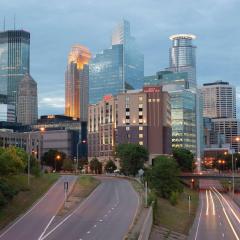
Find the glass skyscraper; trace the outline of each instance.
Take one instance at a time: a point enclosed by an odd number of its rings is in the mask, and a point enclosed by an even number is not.
[[[103,52],[98,54],[90,61],[89,68],[89,85],[90,103],[92,104],[97,102],[101,100],[104,95],[110,94],[115,95],[121,92],[131,89],[135,89],[142,88],[144,80],[144,58],[143,54],[139,51],[134,37],[131,36],[130,29],[130,23],[124,19],[114,30],[112,34],[112,46],[108,49],[103,50]]]
[[[89,94],[88,96],[89,88],[89,66],[88,64],[91,57],[90,51],[85,47],[81,45],[74,45],[71,50],[68,57],[68,61],[67,68],[65,76],[65,115],[68,116],[81,119],[81,121],[87,121],[88,115],[88,110]]]
[[[170,70],[174,72],[188,72],[189,77],[188,75],[189,84],[190,88],[195,87],[197,86],[196,77],[196,48],[197,47],[192,44],[192,40],[196,39],[196,36],[191,34],[178,34],[170,36],[170,40],[172,40],[172,46],[169,50],[169,70]]]
[[[145,85],[163,85],[163,90],[169,92],[170,96],[171,109],[172,129],[172,147],[180,147],[188,149],[196,154],[197,150],[197,146],[196,117],[196,93],[195,93],[189,89],[188,72],[173,72],[166,70],[168,71],[163,71],[157,72],[156,76],[145,78]]]
[[[17,115],[17,109],[18,89],[20,81],[22,80],[25,74],[29,74],[30,48],[30,33],[22,30],[8,30],[10,31],[0,32],[0,96],[1,94],[0,101],[4,100],[7,107],[7,121],[16,121]],[[4,102],[0,102],[1,105]]]

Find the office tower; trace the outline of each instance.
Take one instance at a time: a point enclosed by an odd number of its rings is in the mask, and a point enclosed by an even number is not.
[[[112,34],[112,45],[110,48],[103,50],[103,52],[97,54],[90,62],[89,66],[90,70],[89,75],[89,83],[90,103],[92,104],[96,103],[101,100],[103,96],[110,94],[115,95],[121,92],[132,89],[137,89],[142,88],[143,84],[144,74],[144,57],[139,50],[136,43],[135,39],[131,36],[130,27],[130,22],[123,20],[114,30]]]
[[[88,64],[91,57],[90,51],[85,47],[81,45],[74,45],[71,49],[68,57],[68,61],[67,68],[65,76],[65,115],[71,117],[80,118],[82,122],[87,120],[89,96],[89,68]]]
[[[16,121],[18,109],[17,108],[18,90],[19,84],[25,74],[29,74],[30,49],[30,33],[22,30],[7,30],[9,31],[0,32],[0,90],[0,94],[6,95],[7,101],[7,107],[8,111],[7,115],[9,116],[8,121]]]
[[[240,125],[239,120],[236,119],[236,88],[227,82],[221,81],[217,81],[212,83],[205,83],[201,89],[203,96],[203,113],[204,117],[210,118],[212,123],[212,132],[213,132],[222,138],[222,142],[225,144],[229,144],[229,148],[233,149],[238,153],[240,149],[239,141],[237,141],[240,133]],[[206,146],[209,147],[219,145],[215,138],[210,140],[210,146]]]
[[[203,84],[202,90],[204,102],[203,105],[203,111],[204,117],[215,118],[236,118],[236,88],[227,82],[219,81],[215,81],[217,82]]]
[[[169,95],[167,92],[162,91],[162,87],[158,86],[148,86],[141,90],[131,90],[121,93],[116,96],[108,95],[104,96],[102,100],[95,104],[89,105],[88,148],[89,159],[90,159],[96,156],[103,162],[114,158],[114,152],[117,144],[126,143],[133,143],[142,145],[148,149],[150,155],[149,160],[150,165],[153,158],[161,154],[171,154],[171,119]]]
[[[172,46],[169,50],[169,67],[168,69],[174,72],[187,72],[188,74],[189,87],[193,88],[197,86],[196,75],[196,55],[195,53],[196,47],[192,44],[192,40],[196,39],[196,36],[191,34],[178,34],[170,36],[170,40],[172,40]]]
[[[163,86],[163,91],[167,91],[170,95],[171,113],[172,137],[172,147],[178,147],[185,148],[191,151],[196,154],[197,152],[197,142],[196,119],[196,92],[194,92],[189,89],[188,74],[187,72],[181,72],[161,71],[156,73],[156,77],[151,77],[145,78],[145,86],[154,85],[156,86],[161,85]]]
[[[17,103],[18,107],[17,122],[21,123],[24,125],[29,125],[34,124],[37,122],[38,116],[38,111],[37,90],[37,84],[32,77],[28,74],[26,74],[19,84],[18,97],[18,99]]]

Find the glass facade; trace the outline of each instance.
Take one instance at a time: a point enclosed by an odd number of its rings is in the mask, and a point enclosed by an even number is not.
[[[174,35],[170,37],[170,40],[172,40],[172,46],[169,51],[169,70],[173,71],[174,72],[188,72],[188,76],[189,84],[190,88],[195,87],[196,87],[197,83],[196,82],[196,53],[195,55],[196,47],[192,45],[192,40],[196,38],[194,35],[186,34],[177,34],[179,35]]]
[[[16,122],[17,110],[17,101],[18,87],[20,82],[24,76],[24,75],[29,73],[30,49],[29,50],[30,44],[30,33],[22,30],[8,30],[10,31],[0,32],[0,94],[7,96],[7,104],[9,105],[8,109],[11,109],[11,113],[14,106],[14,112],[15,120]]]
[[[187,88],[189,87],[188,80],[188,73],[186,72],[176,73],[168,71],[161,71],[156,74],[156,77],[153,76],[149,77],[145,77],[145,85],[163,85],[163,91],[169,92],[170,96],[171,109],[172,131],[172,147],[181,147],[191,150],[195,155],[197,152],[197,141],[196,118],[196,93]]]
[[[144,80],[144,56],[140,52],[137,47],[135,39],[131,36],[130,31],[130,23],[124,20],[114,30],[112,36],[112,44],[111,48],[105,50],[101,53],[97,54],[90,62],[89,69],[89,83],[90,103],[92,104],[96,103],[101,100],[104,95],[110,94],[115,95],[126,90],[142,88]]]

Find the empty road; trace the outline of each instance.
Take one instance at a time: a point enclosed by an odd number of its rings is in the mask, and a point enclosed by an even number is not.
[[[72,240],[122,240],[132,223],[137,212],[139,201],[138,195],[127,180],[123,179],[103,177],[99,177],[101,184],[93,191],[91,195],[80,204],[73,212],[59,220],[55,221],[52,221],[55,215],[59,205],[63,201],[62,197],[63,179],[60,180],[36,206],[25,215],[19,221],[14,224],[0,236],[0,240],[11,240],[15,239],[20,240],[46,240],[55,239],[59,240],[63,239]]]
[[[64,201],[64,186],[63,188],[64,181],[69,181],[69,189],[74,183],[77,177],[73,176],[62,176],[49,190],[31,209],[5,230],[0,233],[0,240],[31,240],[38,239],[44,231],[47,225],[56,214],[57,211]]]
[[[235,203],[227,194],[223,194],[219,192],[217,188],[209,186],[209,189],[204,190],[200,192],[200,205],[189,239],[194,240],[217,240],[221,239],[232,240],[240,240],[240,209]]]
[[[114,178],[104,178],[99,178],[102,182],[96,190],[71,214],[65,218],[55,226],[50,227],[46,233],[42,238],[42,240],[58,239],[59,240],[63,239],[74,240],[122,240],[124,236],[127,232],[133,221],[137,210],[139,201],[137,193],[133,189],[131,185],[127,180]]]

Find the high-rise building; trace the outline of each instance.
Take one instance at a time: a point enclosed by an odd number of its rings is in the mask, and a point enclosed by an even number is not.
[[[211,131],[218,136],[221,136],[221,143],[229,144],[230,148],[235,150],[236,152],[240,152],[240,144],[237,140],[239,136],[240,132],[240,125],[239,120],[236,119],[236,88],[227,82],[221,81],[216,81],[216,82],[204,84],[201,90],[203,97],[203,114],[205,118],[210,118],[212,123],[212,127]],[[219,143],[218,138],[212,138],[209,145],[204,146],[208,148],[218,145],[221,146]]]
[[[8,112],[7,115],[9,116],[8,121],[17,121],[17,113],[18,111],[17,106],[18,92],[19,84],[25,75],[25,74],[29,74],[30,52],[30,33],[23,30],[7,30],[9,31],[0,32],[0,94],[6,95],[7,101],[7,108]]]
[[[68,63],[66,72],[65,77],[65,115],[72,117],[79,118],[83,121],[87,121],[88,115],[89,90],[89,68],[88,64],[91,57],[91,53],[86,47],[79,45],[74,45],[71,50],[68,57]]]
[[[28,74],[26,74],[19,84],[17,105],[18,107],[17,122],[21,123],[24,125],[29,125],[34,124],[37,122],[38,116],[38,111],[37,90],[37,84],[32,77]]]
[[[145,86],[152,85],[163,85],[163,91],[167,91],[170,95],[171,116],[172,134],[172,147],[178,147],[185,148],[191,151],[196,154],[197,152],[197,142],[196,119],[196,93],[188,88],[189,87],[188,76],[188,72],[181,72],[161,71],[156,73],[156,77],[145,78]]]
[[[170,36],[170,40],[172,40],[172,46],[169,51],[169,67],[168,69],[174,72],[187,72],[188,74],[189,87],[191,88],[197,86],[196,75],[196,52],[195,54],[196,47],[192,44],[192,40],[196,39],[196,36],[191,34],[178,34]]]
[[[203,98],[203,113],[204,117],[215,118],[236,118],[236,88],[227,82],[219,81],[215,81],[217,82],[203,84],[202,90]]]
[[[89,83],[90,103],[92,104],[96,103],[101,100],[103,96],[110,94],[115,95],[124,91],[132,89],[138,89],[142,88],[143,84],[144,74],[144,57],[142,53],[138,49],[135,39],[131,36],[130,27],[130,23],[124,19],[114,30],[112,34],[112,46],[108,49],[103,50],[103,52],[98,54],[91,60],[89,65],[90,69],[89,76]]]
[[[124,93],[121,93],[116,96],[108,95],[103,97],[103,99],[96,104],[89,105],[88,146],[88,158],[98,157],[103,162],[114,158],[114,152],[117,144],[126,143],[133,143],[142,145],[148,149],[150,157],[149,158],[150,162],[155,157],[162,154],[171,154],[171,116],[169,96],[168,92],[164,92],[160,86],[148,86],[141,90],[131,90]]]

